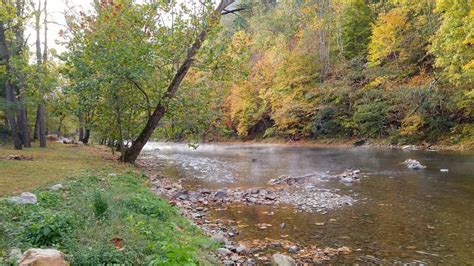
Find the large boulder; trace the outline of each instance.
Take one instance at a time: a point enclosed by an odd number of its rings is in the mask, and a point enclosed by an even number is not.
[[[35,194],[28,192],[24,192],[19,196],[17,196],[8,198],[8,201],[12,203],[19,204],[35,204],[37,203],[37,199],[35,195]]]
[[[426,168],[426,166],[422,165],[419,161],[412,159],[408,159],[404,161],[403,164],[407,165],[408,168],[411,169],[415,170],[422,169]]]
[[[294,266],[296,265],[296,261],[292,258],[288,256],[280,254],[274,254],[271,259],[271,261],[272,265],[281,266]]]
[[[28,250],[24,252],[22,257],[18,262],[18,266],[66,266],[70,264],[64,259],[64,255],[59,251],[55,249],[38,249],[34,248]]]

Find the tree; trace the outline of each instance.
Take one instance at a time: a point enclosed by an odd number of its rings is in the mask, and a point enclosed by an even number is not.
[[[365,58],[367,54],[367,48],[370,40],[371,32],[371,24],[373,21],[373,15],[370,6],[363,0],[351,0],[343,8],[341,29],[342,33],[343,51],[344,56],[349,59],[359,57]]]
[[[189,50],[186,57],[177,71],[160,102],[156,106],[154,111],[148,119],[146,126],[143,129],[140,134],[134,141],[131,147],[126,150],[122,158],[124,162],[134,163],[143,148],[148,141],[159,122],[167,110],[168,101],[174,97],[180,85],[190,68],[195,57],[213,26],[218,23],[223,11],[235,1],[233,0],[221,0],[221,1],[204,24],[204,27],[196,38]]]
[[[37,84],[39,93],[39,97],[37,109],[37,113],[35,127],[35,138],[37,137],[39,140],[41,148],[46,148],[47,145],[46,140],[46,120],[45,93],[46,89],[45,89],[42,78],[46,75],[47,69],[46,65],[48,57],[47,34],[47,23],[47,0],[44,0],[44,9],[41,8],[41,0],[38,0],[38,6],[36,10],[33,0],[31,4],[34,11],[35,20],[36,42],[36,72]],[[44,12],[44,50],[42,53],[41,46],[40,34],[41,28],[41,17],[42,9]]]
[[[6,108],[6,115],[9,125],[11,133],[14,143],[15,149],[22,149],[22,142],[18,126],[17,117],[17,100],[16,95],[12,81],[13,72],[13,68],[11,62],[11,53],[8,45],[7,44],[7,27],[10,22],[15,18],[14,7],[7,2],[6,1],[2,1],[3,8],[0,14],[0,56],[1,62],[6,68],[5,90]]]
[[[461,0],[457,1],[451,0],[437,0],[436,12],[441,14],[441,25],[432,38],[432,44],[429,51],[436,56],[435,64],[440,70],[441,75],[454,85],[464,87],[472,87],[474,83],[474,5],[472,0]]]

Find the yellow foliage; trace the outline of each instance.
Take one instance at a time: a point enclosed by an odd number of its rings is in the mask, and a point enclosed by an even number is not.
[[[382,60],[392,54],[401,53],[403,48],[402,45],[403,37],[403,33],[407,26],[407,19],[405,14],[401,8],[395,8],[386,13],[380,14],[372,30],[372,36],[369,45],[369,51],[368,60],[374,65],[380,64]]]
[[[420,131],[424,124],[423,117],[419,114],[415,114],[405,118],[402,122],[402,126],[400,129],[400,135],[402,136],[409,137],[413,137],[417,135]]]

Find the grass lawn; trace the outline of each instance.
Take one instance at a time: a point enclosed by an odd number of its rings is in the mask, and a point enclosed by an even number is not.
[[[53,247],[65,253],[72,265],[101,265],[108,264],[143,265],[183,265],[210,264],[207,254],[209,249],[214,247],[199,229],[189,223],[187,219],[179,215],[178,210],[153,194],[147,187],[147,178],[136,168],[118,163],[102,147],[72,147],[68,145],[50,144],[50,148],[46,149],[35,148],[22,151],[7,149],[0,149],[0,157],[13,154],[33,156],[33,161],[16,161],[4,160],[0,161],[0,190],[3,196],[14,194],[24,191],[30,191],[37,195],[38,203],[34,205],[14,205],[0,198],[0,265],[12,263],[7,255],[12,248],[19,248],[23,251],[35,247]],[[62,183],[66,189],[57,191],[48,190],[48,185]]]
[[[51,184],[68,177],[73,177],[95,170],[93,169],[111,168],[125,169],[126,167],[115,160],[111,154],[110,149],[100,146],[85,146],[81,147],[73,145],[68,145],[50,142],[47,149],[42,149],[38,147],[34,147],[30,149],[14,150],[11,146],[0,146],[0,197],[10,195],[17,194],[21,192],[28,191],[34,188]],[[30,161],[2,160],[1,158],[8,155],[21,155],[30,156],[34,159]]]

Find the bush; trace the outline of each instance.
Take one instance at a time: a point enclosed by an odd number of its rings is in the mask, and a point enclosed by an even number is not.
[[[93,208],[95,216],[97,219],[101,219],[106,218],[109,205],[105,197],[103,196],[101,192],[97,191],[96,191],[93,196]]]
[[[386,134],[387,120],[387,114],[389,110],[388,106],[383,102],[378,101],[376,102],[359,105],[357,109],[352,118],[356,128],[360,133],[360,135],[371,137],[380,137]]]
[[[61,245],[68,236],[75,228],[77,224],[74,216],[68,213],[60,212],[55,213],[43,212],[38,212],[35,217],[32,217],[30,223],[26,226],[25,234],[27,241],[35,246],[41,247],[45,247]]]

